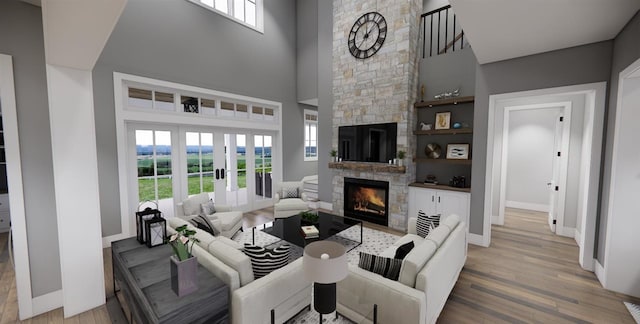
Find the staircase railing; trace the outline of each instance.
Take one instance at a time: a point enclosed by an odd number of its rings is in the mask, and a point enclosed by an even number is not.
[[[447,53],[449,50],[454,51],[456,50],[456,45],[459,41],[459,48],[461,51],[464,47],[464,31],[460,30],[458,34],[456,31],[457,25],[456,16],[452,11],[450,15],[451,6],[449,5],[427,12],[421,15],[421,23],[423,28],[422,53],[423,58]],[[449,17],[452,16],[453,22],[451,30],[452,32],[450,35],[449,22]],[[444,34],[442,30],[442,21],[444,18]],[[434,29],[434,21],[438,25]],[[428,38],[428,45],[429,47],[427,52],[427,36]],[[444,38],[444,44],[443,44],[440,37]],[[427,35],[427,25],[429,26]]]

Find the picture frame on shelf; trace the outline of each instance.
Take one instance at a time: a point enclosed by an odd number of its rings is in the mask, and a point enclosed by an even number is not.
[[[470,145],[468,144],[448,144],[447,147],[446,155],[446,159],[459,160],[468,160],[469,158],[469,149]]]
[[[445,129],[450,129],[451,113],[452,112],[440,112],[435,114],[435,128],[436,130]]]

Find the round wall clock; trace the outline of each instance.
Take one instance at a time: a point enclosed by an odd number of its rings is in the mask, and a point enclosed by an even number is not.
[[[357,19],[351,29],[348,40],[348,45],[350,53],[356,58],[365,59],[370,57],[376,53],[382,46],[385,40],[387,33],[387,24],[385,19],[379,12],[369,12]]]

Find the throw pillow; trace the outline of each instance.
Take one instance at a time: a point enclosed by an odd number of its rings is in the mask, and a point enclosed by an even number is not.
[[[424,238],[429,234],[429,232],[439,226],[440,220],[440,214],[432,215],[428,215],[421,210],[419,210],[417,219],[416,224],[416,231],[418,235]]]
[[[215,228],[207,217],[203,215],[199,215],[190,219],[190,222],[197,228],[207,232],[208,233],[214,236],[216,236],[220,234],[220,232]]]
[[[379,274],[386,278],[396,281],[398,280],[399,275],[402,263],[402,260],[398,259],[388,258],[362,252],[360,252],[359,264],[357,265],[361,268],[368,271]]]
[[[409,242],[404,244],[397,248],[394,258],[397,259],[404,259],[409,252],[414,248],[414,242],[412,241]]]
[[[214,203],[211,199],[207,203],[201,204],[201,210],[204,215],[211,215],[215,213],[216,213],[216,211]]]
[[[290,245],[286,244],[281,245],[273,249],[268,249],[263,247],[255,246],[245,243],[244,253],[250,258],[255,279],[257,279],[267,275],[273,271],[283,267],[288,264],[290,249]]]
[[[299,192],[299,188],[297,187],[283,187],[282,190],[282,199],[293,198],[298,198],[300,197]]]

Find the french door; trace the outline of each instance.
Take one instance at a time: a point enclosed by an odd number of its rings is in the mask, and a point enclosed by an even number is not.
[[[266,207],[272,204],[272,164],[273,134],[265,134],[247,131],[217,129],[205,127],[171,126],[132,124],[129,127],[130,155],[134,157],[131,161],[135,171],[130,173],[132,190],[131,199],[139,205],[149,201],[157,203],[160,210],[168,217],[173,216],[176,203],[196,194],[207,193],[212,200],[218,204],[231,205],[236,210],[247,211]]]

